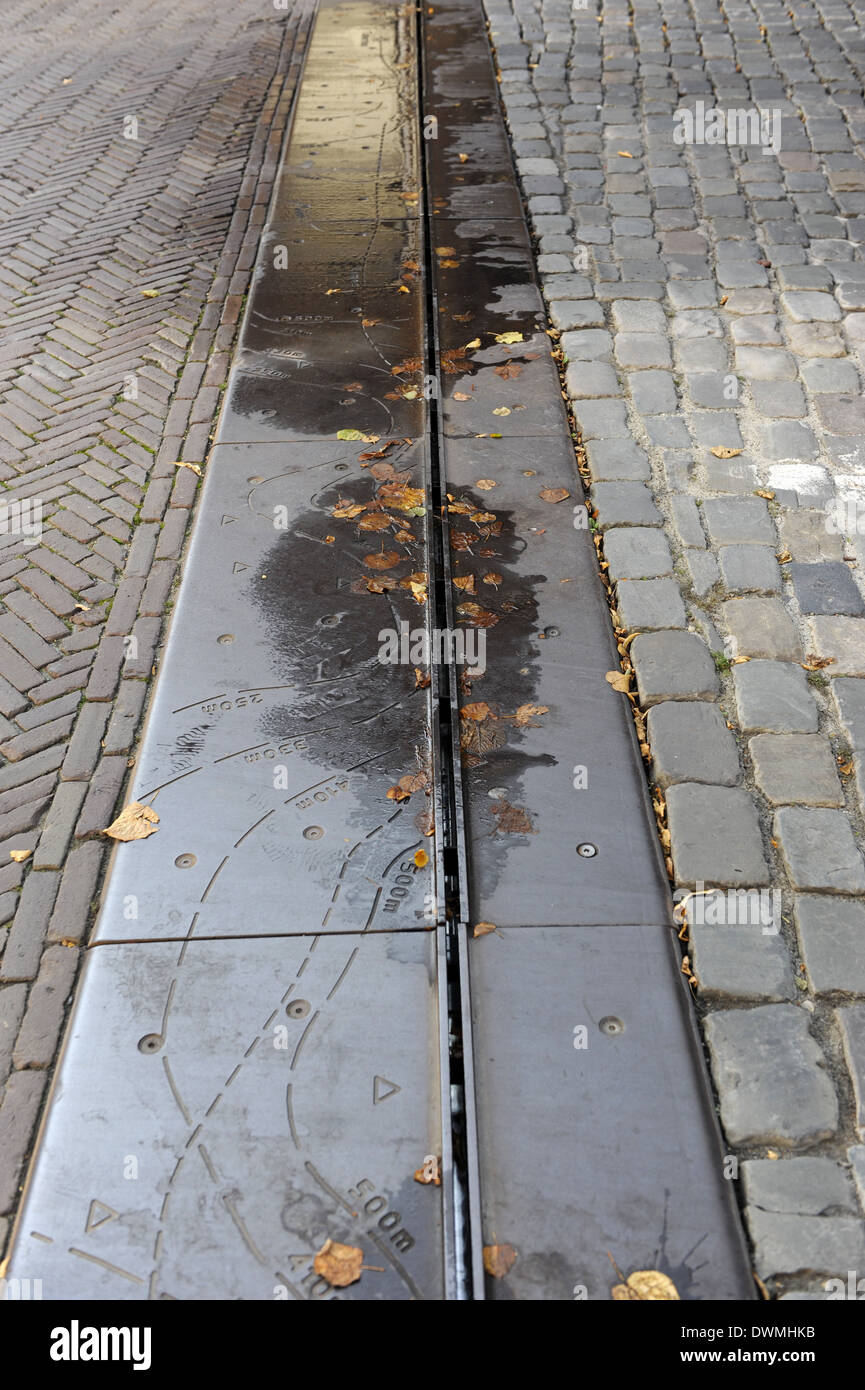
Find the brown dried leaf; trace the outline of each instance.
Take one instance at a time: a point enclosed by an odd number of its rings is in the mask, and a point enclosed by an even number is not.
[[[368,555],[364,557],[363,563],[369,568],[377,570],[384,570],[389,569],[400,563],[402,558],[399,552],[391,551],[385,551]]]
[[[500,1244],[483,1247],[483,1261],[485,1270],[492,1278],[504,1278],[513,1266],[517,1258],[517,1252],[509,1244]]]
[[[497,926],[490,922],[479,922],[474,925],[473,930],[473,938],[481,937],[497,930]]]
[[[415,680],[415,689],[424,689],[429,687],[431,683],[431,677],[429,672],[425,672],[422,668],[414,668]]]
[[[476,593],[475,584],[475,575],[468,575],[466,576],[459,576],[453,577],[452,581],[455,587],[464,592],[470,594]]]
[[[422,370],[422,360],[420,356],[414,356],[406,359],[402,362],[395,365],[391,368],[391,375],[397,375],[411,374]]]
[[[319,1252],[315,1256],[313,1264],[315,1272],[334,1287],[345,1287],[359,1280],[363,1264],[363,1253],[361,1248],[342,1244],[327,1239]]]
[[[387,579],[365,578],[359,582],[365,585],[368,591],[372,593],[381,593],[388,592],[396,586],[396,579]]]
[[[128,804],[110,826],[104,829],[102,833],[114,839],[125,842],[146,838],[156,831],[160,816],[152,809],[137,801]]]
[[[395,520],[385,513],[375,513],[364,516],[358,524],[358,529],[362,531],[371,532],[379,532],[389,529]]]
[[[505,380],[514,379],[520,375],[523,367],[518,363],[513,361],[509,361],[505,363],[494,367],[494,373]]]
[[[527,834],[537,833],[533,830],[529,814],[522,808],[516,807],[505,801],[494,802],[492,808],[494,814],[497,818],[497,831],[504,833]]]
[[[571,496],[570,492],[564,488],[545,488],[540,491],[539,495],[542,500],[551,503],[558,503]]]
[[[720,459],[728,459],[740,455],[743,451],[737,448],[731,448],[724,446],[712,447],[709,451],[712,455]]]
[[[485,491],[489,491],[497,486],[496,480],[483,478],[477,481],[476,485],[479,490]]]
[[[451,531],[450,536],[450,544],[452,549],[460,551],[469,551],[476,540],[475,534],[458,531]]]
[[[489,705],[484,702],[474,702],[464,705],[460,710],[460,717],[478,722],[482,722],[491,716],[491,710]]]
[[[608,683],[617,691],[626,693],[629,689],[630,677],[621,671],[611,671],[606,673],[605,678]]]
[[[353,504],[348,502],[338,503],[331,514],[336,519],[343,519],[350,520],[358,516],[364,512],[365,508],[365,504]]]
[[[499,619],[496,614],[474,603],[464,603],[457,606],[457,613],[461,616],[468,618],[476,626],[488,628],[497,624]]]
[[[496,588],[503,582],[502,576],[499,572],[491,571],[483,575],[483,583]]]
[[[520,706],[516,712],[514,718],[517,726],[531,725],[532,719],[537,716],[545,714],[549,712],[548,707],[544,706],[528,703]]]
[[[453,399],[463,402],[470,400],[471,398],[470,394],[462,392],[453,392]]]

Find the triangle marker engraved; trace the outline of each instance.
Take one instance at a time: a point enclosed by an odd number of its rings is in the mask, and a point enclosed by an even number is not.
[[[400,1091],[401,1087],[381,1076],[375,1075],[373,1085],[373,1103],[378,1104]]]
[[[88,1234],[111,1221],[118,1219],[119,1213],[97,1199],[92,1199],[89,1210],[84,1234]]]

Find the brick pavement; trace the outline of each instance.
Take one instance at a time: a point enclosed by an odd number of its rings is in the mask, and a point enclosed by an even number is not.
[[[639,722],[668,865],[687,923],[686,956],[709,1050],[728,1160],[753,1244],[755,1270],[773,1296],[799,1299],[838,1296],[825,1276],[865,1271],[865,869],[862,855],[865,790],[865,176],[865,40],[853,7],[840,0],[728,0],[574,0],[485,0],[500,71],[502,93],[583,453],[591,507],[622,638],[636,634],[623,660],[645,719]],[[686,896],[711,887],[726,896]]]
[[[215,6],[207,0],[144,0],[133,9],[99,0],[26,0],[6,8],[0,71],[0,311],[4,328],[0,358],[0,1083],[0,1246],[2,1250],[56,1050],[107,854],[98,832],[107,825],[127,779],[199,476],[176,461],[204,462],[272,183],[312,11],[308,0],[281,9],[259,0]]]

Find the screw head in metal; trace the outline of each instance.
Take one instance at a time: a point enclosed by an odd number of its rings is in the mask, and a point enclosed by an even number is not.
[[[576,851],[579,856],[585,858],[590,858],[595,857],[598,853],[596,846],[590,843],[586,842],[580,844],[576,847]]]
[[[599,1027],[602,1032],[608,1036],[616,1036],[620,1034],[624,1031],[624,1024],[621,1019],[614,1016],[606,1016],[600,1020]]]

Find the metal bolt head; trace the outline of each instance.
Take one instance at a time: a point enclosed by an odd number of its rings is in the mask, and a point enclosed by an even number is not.
[[[606,1016],[599,1021],[599,1028],[606,1036],[619,1036],[624,1030],[624,1024],[621,1019],[614,1016]]]
[[[590,843],[586,842],[580,844],[576,847],[576,851],[579,856],[585,858],[591,858],[596,856],[598,852],[596,846]]]

